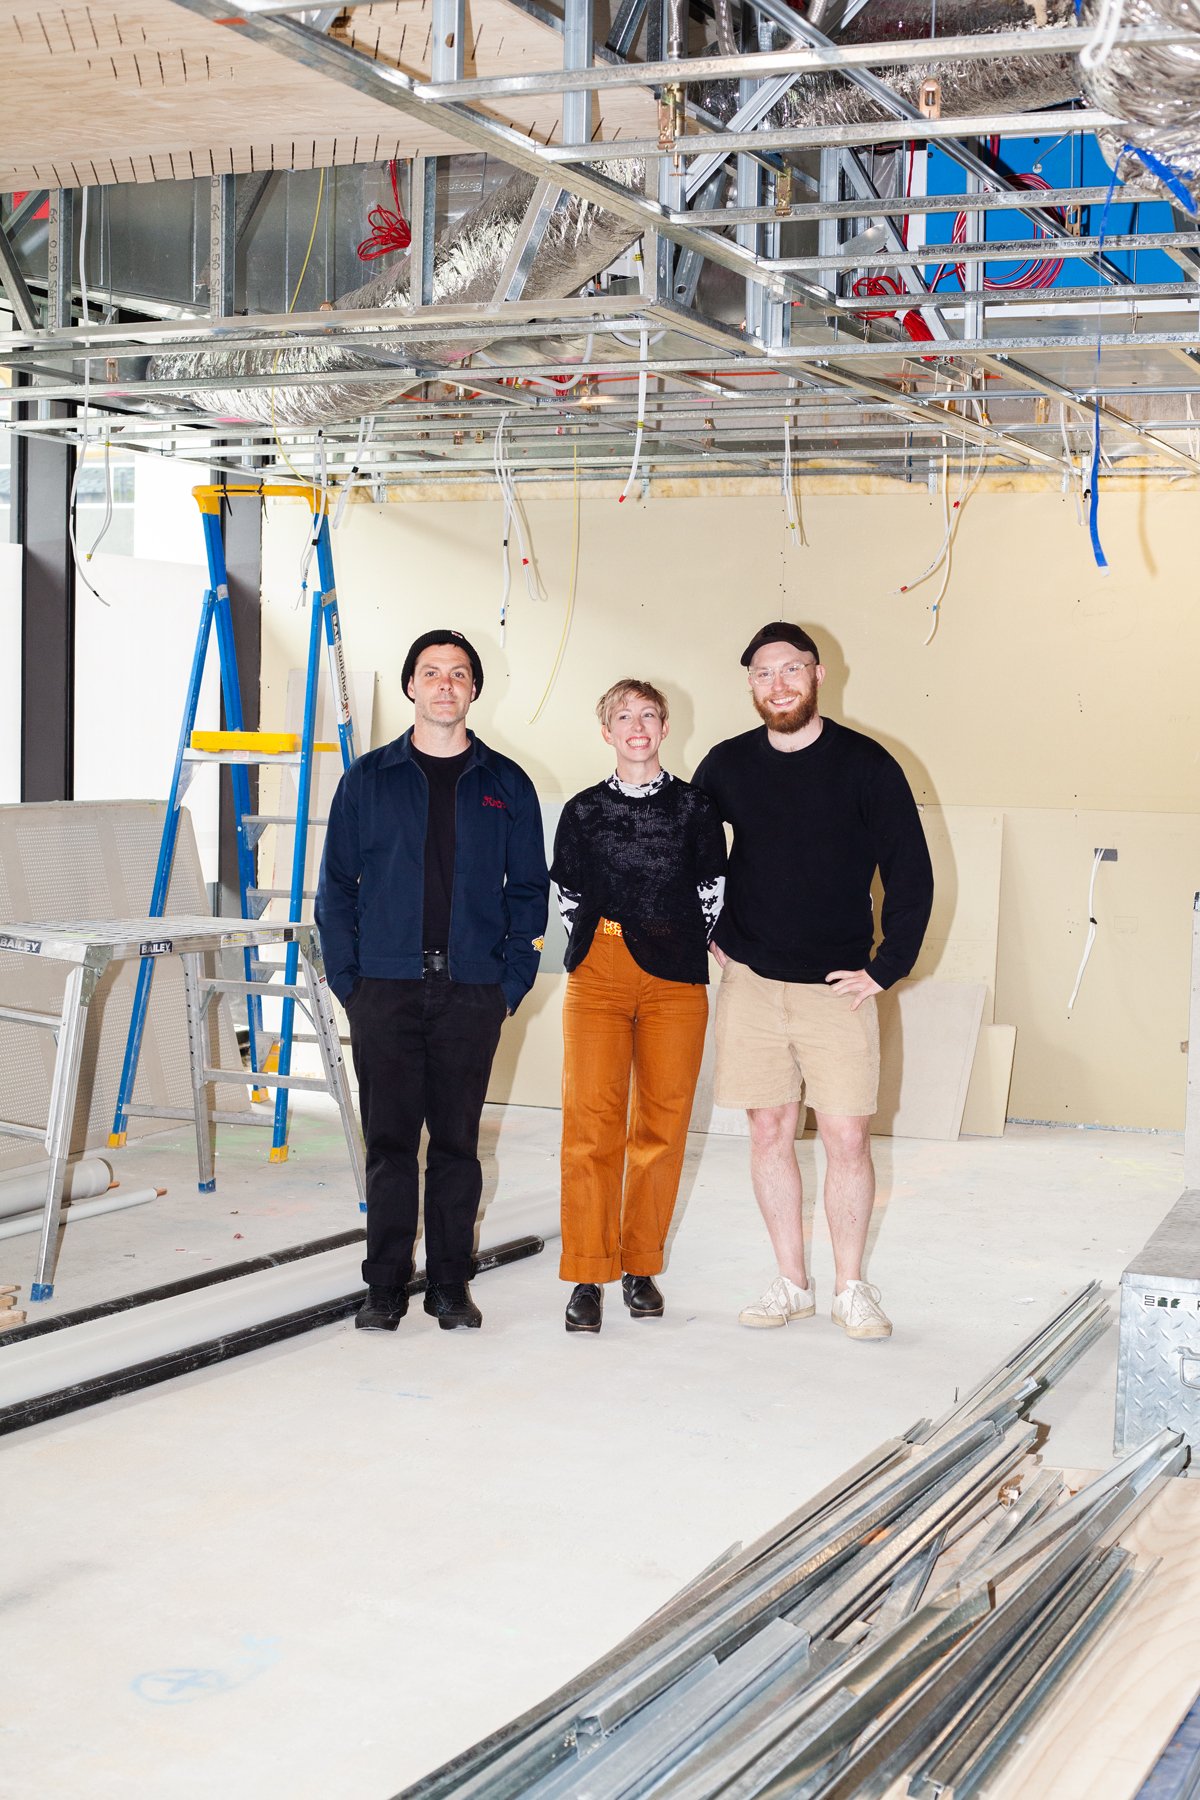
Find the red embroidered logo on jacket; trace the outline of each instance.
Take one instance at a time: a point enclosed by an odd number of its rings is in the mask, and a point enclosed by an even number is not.
[[[505,810],[504,802],[492,796],[484,794],[482,804]]]

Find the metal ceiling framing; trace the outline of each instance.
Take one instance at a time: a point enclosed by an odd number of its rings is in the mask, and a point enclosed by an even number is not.
[[[1069,233],[1056,209],[1100,206],[1108,190],[1082,184],[1031,195],[980,149],[981,140],[1087,132],[1119,121],[1080,102],[1048,111],[924,119],[875,72],[929,61],[928,42],[836,45],[778,0],[752,0],[756,10],[791,31],[784,50],[640,63],[592,46],[591,0],[564,0],[562,69],[463,79],[461,0],[434,0],[441,35],[430,81],[419,80],[262,0],[231,16],[225,0],[177,0],[221,36],[230,30],[453,141],[535,178],[535,197],[487,305],[428,305],[433,200],[413,226],[426,278],[412,289],[413,308],[233,315],[228,279],[214,282],[213,316],[84,320],[64,286],[44,304],[15,247],[46,193],[30,193],[0,225],[0,274],[15,328],[0,335],[0,361],[26,382],[13,432],[81,441],[77,408],[86,401],[92,430],[133,451],[286,479],[285,458],[306,473],[324,455],[335,478],[356,464],[362,484],[488,483],[501,416],[518,481],[617,480],[628,465],[637,419],[638,333],[650,340],[643,479],[779,473],[786,421],[796,472],[876,474],[923,483],[949,453],[988,467],[1079,480],[1094,419],[1109,470],[1150,482],[1200,475],[1189,397],[1200,396],[1200,288],[1194,231],[1123,231],[1098,241]],[[644,292],[630,294],[600,279],[569,298],[525,299],[526,282],[552,211],[568,197],[596,203],[643,237]],[[1026,215],[1048,234],[1035,254],[1085,264],[1100,284],[992,293],[964,275],[965,292],[929,292],[923,271],[941,255],[935,244],[908,247],[900,216],[968,213],[967,242],[945,252],[969,271],[1030,258],[1031,239],[983,243],[984,214],[1001,209]],[[755,128],[729,130],[694,106],[702,128],[653,140],[586,142],[589,95],[616,87],[670,88],[686,75],[743,82],[740,112]],[[408,390],[376,414],[369,446],[357,450],[358,420],[265,433],[262,424],[203,410],[203,396],[239,387],[378,387],[382,368]],[[880,122],[774,129],[746,97],[831,69],[867,90],[887,116]],[[879,194],[867,161],[903,141],[939,144],[980,191],[955,196]],[[1078,53],[1091,29],[1039,29],[937,40],[938,62]],[[306,345],[347,349],[371,366],[230,377],[205,371],[212,350],[294,351]],[[480,111],[477,103],[538,93],[570,98],[567,142],[544,144]],[[267,185],[260,175],[237,189],[228,175],[221,195],[232,254]],[[739,155],[767,204],[713,204],[711,174]],[[1135,281],[1110,258],[1138,248],[1174,257],[1179,281]],[[904,288],[890,317],[879,298],[846,291],[876,272],[890,272]],[[773,254],[782,226],[820,230],[818,254]],[[159,351],[195,356],[193,378],[155,378],[145,361]],[[1118,42],[1171,45],[1195,35],[1167,25],[1120,32]],[[467,327],[488,347],[446,367],[429,360],[436,347],[461,345]],[[646,192],[622,184],[605,165],[618,157],[645,162]],[[883,247],[856,252],[850,234],[862,220],[881,228]],[[724,317],[708,314],[701,270],[725,285]],[[911,342],[899,319],[922,319],[933,340]],[[1160,198],[1143,180],[1124,189],[1125,203]],[[820,197],[791,200],[787,168]],[[744,319],[727,301],[745,285]],[[683,287],[667,285],[677,256]]]

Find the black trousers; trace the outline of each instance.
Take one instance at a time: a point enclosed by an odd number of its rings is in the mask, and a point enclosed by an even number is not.
[[[419,1147],[423,1123],[429,1130],[424,1199],[425,1270],[430,1281],[466,1281],[472,1275],[474,1228],[483,1184],[477,1153],[479,1125],[491,1068],[507,1006],[499,984],[467,984],[432,975],[422,980],[358,979],[347,1005],[366,1151],[367,1251],[361,1274],[368,1285],[403,1286],[411,1278],[419,1207]]]

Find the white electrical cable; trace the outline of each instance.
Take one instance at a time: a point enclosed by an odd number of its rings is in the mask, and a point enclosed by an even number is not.
[[[1102,0],[1093,36],[1079,53],[1079,60],[1084,69],[1091,72],[1103,65],[1111,54],[1122,20],[1125,0]]]
[[[109,604],[89,580],[78,546],[76,524],[76,505],[79,483],[90,442],[90,357],[84,356],[84,395],[82,421],[82,445],[77,455],[68,508],[68,534],[74,565],[86,589],[107,608]],[[89,188],[85,185],[82,189],[79,256],[83,320],[85,327],[90,323],[86,275],[86,249]],[[99,536],[107,530],[108,518]],[[96,548],[94,543],[88,561]],[[108,507],[111,514],[111,493]],[[106,487],[107,483],[107,458],[106,454]]]
[[[110,461],[111,439],[111,429],[106,426],[104,437],[104,465],[106,508],[103,522],[88,553],[88,562],[92,559],[100,543],[109,530],[113,515],[113,494]]]
[[[640,360],[638,390],[636,435],[632,465],[625,488],[619,498],[619,503],[623,503],[632,488],[637,473],[643,441],[646,405],[647,378],[646,365],[648,350],[648,333],[644,329],[640,334]]]
[[[1073,453],[1068,434],[1066,422],[1066,404],[1060,401],[1060,429],[1069,471],[1070,490],[1074,496],[1077,516],[1077,524],[1082,527],[1084,523],[1080,491],[1082,483],[1082,472],[1076,470]]]
[[[1067,1015],[1069,1019],[1079,991],[1085,969],[1087,965],[1096,935],[1097,921],[1093,914],[1093,900],[1096,877],[1103,855],[1103,848],[1098,848],[1095,852],[1089,887],[1088,906],[1089,929],[1085,946],[1075,982],[1067,1008]]]
[[[637,345],[638,340],[617,330],[613,330],[608,334],[617,341],[630,347]],[[666,334],[665,328],[653,334],[648,340],[650,345],[656,345]]]
[[[554,396],[563,395],[570,392],[579,382],[588,378],[586,371],[563,382],[557,382],[537,377],[523,378],[523,385]],[[591,361],[594,341],[594,333],[588,333],[581,362],[585,365]],[[496,359],[489,356],[484,351],[476,351],[475,357],[489,367],[504,367]]]
[[[783,494],[787,525],[791,533],[791,542],[795,545],[798,523],[793,484],[792,456],[790,430],[790,416],[785,412],[784,419],[784,444],[782,474]]]
[[[314,453],[314,478],[320,472],[319,491],[319,503],[314,519],[311,537],[302,558],[300,574],[300,588],[294,610],[303,610],[307,604],[308,573],[319,543],[321,523],[327,512],[328,502],[327,454],[322,432],[318,429]]]
[[[360,420],[358,437],[353,464],[349,475],[343,484],[339,497],[337,507],[331,521],[331,529],[336,531],[341,526],[350,491],[359,473],[364,452],[372,440],[376,417],[372,415],[367,419]]]
[[[502,534],[502,596],[500,616],[500,646],[505,644],[506,624],[511,582],[509,547],[511,527],[515,524],[525,577],[527,595],[532,602],[538,598],[530,582],[530,559],[526,551],[512,472],[504,450],[503,433],[510,414],[504,413],[500,418],[494,441],[494,469],[504,503],[504,516]]]
[[[944,453],[942,461],[942,488],[944,505],[945,527],[943,539],[936,554],[924,571],[914,579],[889,592],[893,594],[899,594],[907,592],[924,582],[939,568],[948,551],[951,532],[950,510],[948,503],[948,458]],[[960,445],[959,496],[955,503],[956,509],[960,507],[965,476],[966,441],[964,437]]]

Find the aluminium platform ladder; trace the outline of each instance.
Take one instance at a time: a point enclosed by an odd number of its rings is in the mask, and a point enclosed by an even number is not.
[[[211,486],[192,489],[202,514],[210,583],[204,596],[148,917],[164,915],[183,799],[198,767],[211,763],[231,766],[242,917],[257,920],[273,899],[287,899],[289,923],[301,923],[304,901],[314,896],[303,888],[310,829],[310,807],[314,755],[340,749],[344,770],[355,760],[353,724],[340,630],[328,516],[322,491],[289,485]],[[319,577],[312,593],[302,732],[298,746],[275,733],[245,732],[221,525],[222,497],[242,494],[266,497],[304,495],[313,507],[313,540]],[[277,1051],[277,1073],[288,1081],[295,1031],[298,948],[294,941],[286,946],[284,965],[260,962],[256,947],[244,949],[245,988],[251,1069],[273,1085],[269,1072]],[[166,1116],[164,1109],[136,1106],[133,1095],[153,976],[154,956],[146,956],[140,967],[109,1146],[125,1144],[128,1116]],[[293,767],[297,774],[296,818],[250,813],[248,767]],[[291,885],[287,890],[261,889],[256,885],[254,847],[269,825],[294,825]],[[216,634],[227,730],[219,733],[195,733],[195,721],[213,628]],[[339,738],[338,745],[315,743],[321,638],[325,639]],[[269,995],[272,975],[283,969],[282,1024],[266,1058],[263,1054],[262,998]],[[288,1088],[277,1085],[270,1161],[287,1160]],[[246,1115],[214,1113],[217,1123],[246,1123]],[[266,1084],[253,1090],[255,1098],[267,1099]]]

